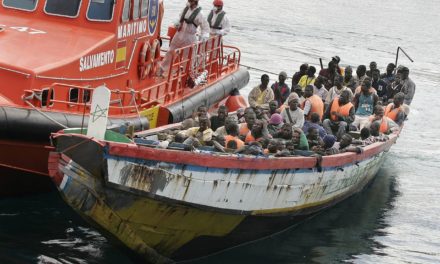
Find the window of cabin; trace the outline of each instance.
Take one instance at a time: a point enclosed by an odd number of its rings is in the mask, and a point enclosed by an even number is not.
[[[46,3],[45,8],[45,12],[48,14],[60,16],[73,17],[77,17],[78,15],[81,0],[47,0]]]
[[[49,104],[47,104],[48,102],[49,88],[47,88],[42,90],[41,102],[41,106],[46,106]],[[51,101],[54,99],[54,91],[52,90],[50,98],[50,102]],[[51,102],[50,105],[51,106],[53,106],[53,102]]]
[[[37,8],[36,7],[38,0],[3,0],[3,6],[11,8],[29,11],[33,11]]]
[[[124,3],[122,15],[122,22],[127,22],[129,19],[130,14],[131,0],[124,0]]]
[[[133,0],[133,10],[132,19],[134,20],[139,19],[140,15],[140,0]]]
[[[90,1],[87,13],[87,17],[89,20],[106,21],[111,21],[113,17],[113,12],[114,8],[115,0],[90,0]]]
[[[85,103],[90,102],[91,97],[91,93],[90,90],[80,90],[77,88],[70,88],[69,91],[69,102],[76,103]],[[82,93],[82,100],[78,99],[80,98],[79,93]]]
[[[141,17],[143,18],[148,16],[148,10],[149,0],[141,0]]]

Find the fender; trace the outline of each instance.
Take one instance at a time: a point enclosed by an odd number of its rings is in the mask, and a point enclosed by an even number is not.
[[[4,107],[0,107],[0,139],[17,139],[26,141],[30,140],[34,141],[47,142],[49,138],[50,133],[59,131],[63,128],[40,113],[33,109],[28,109],[2,106]],[[70,114],[46,111],[44,113],[61,124],[62,124],[70,128],[77,127],[81,127],[83,117],[82,115]],[[148,129],[149,125],[148,118],[143,117],[132,116],[128,118],[111,118],[109,117],[107,125],[110,128],[116,128],[127,121],[133,124],[136,131],[143,129]],[[87,128],[89,117],[85,115],[83,127]]]

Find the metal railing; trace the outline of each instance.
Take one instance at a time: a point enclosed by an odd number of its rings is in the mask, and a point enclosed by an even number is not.
[[[240,49],[230,46],[223,45],[220,37],[213,37],[204,42],[199,42],[192,45],[171,51],[170,50],[172,61],[165,78],[160,78],[152,77],[147,81],[151,84],[145,88],[133,89],[134,88],[116,89],[111,89],[111,101],[109,111],[109,115],[127,114],[132,113],[158,105],[166,104],[180,100],[183,96],[200,91],[212,83],[217,81],[226,75],[238,69],[241,57]],[[40,90],[28,90],[23,97],[31,102],[37,107],[45,108],[55,110],[82,113],[90,108],[93,92],[95,87],[81,86],[64,83],[53,83],[50,87]],[[153,60],[153,69],[158,69],[161,62],[161,58]],[[41,95],[43,90],[45,90],[43,99]]]

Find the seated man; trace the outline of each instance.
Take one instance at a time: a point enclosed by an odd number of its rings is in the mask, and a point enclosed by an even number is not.
[[[248,96],[248,100],[249,104],[251,107],[260,106],[264,109],[267,110],[269,109],[269,105],[268,107],[270,101],[274,100],[274,94],[272,89],[268,87],[269,81],[269,77],[266,73],[261,76],[261,84],[257,86],[252,89]]]
[[[323,142],[320,136],[319,137],[319,132],[317,128],[310,127],[308,133],[307,137],[309,148],[312,149],[313,149],[313,147],[322,145],[323,143]]]
[[[267,147],[264,151],[265,154],[273,155],[278,153],[284,149],[285,149],[285,144],[282,140],[274,139],[270,139]]]
[[[210,117],[211,129],[214,131],[218,128],[225,125],[225,121],[227,116],[228,116],[228,110],[226,106],[222,105],[218,107],[217,114],[218,115]]]
[[[244,145],[244,146],[236,150],[234,153],[249,155],[262,155],[264,154],[264,150],[259,142],[255,141],[253,142],[252,142],[248,145]]]
[[[366,127],[370,127],[371,123],[378,121],[380,122],[380,126],[379,130],[381,133],[388,134],[392,132],[393,131],[398,130],[398,125],[392,120],[384,115],[384,110],[383,106],[377,104],[374,110],[374,115],[373,115],[369,117],[369,121],[366,125]]]
[[[289,87],[285,82],[287,76],[286,72],[282,71],[279,75],[279,82],[275,82],[271,87],[273,91],[275,100],[279,106],[280,105],[283,104],[287,99],[291,91]]]
[[[338,75],[339,76],[336,76],[334,81],[334,85],[328,92],[327,96],[325,100],[326,105],[329,105],[335,98],[340,96],[341,95],[343,91],[349,91],[350,96],[349,97],[349,101],[351,102],[353,98],[353,94],[350,88],[343,86],[343,77]]]
[[[251,107],[250,109],[252,110],[246,111],[245,112],[245,123],[240,123],[239,126],[239,136],[241,140],[244,140],[246,136],[252,128],[256,120],[257,120],[256,117],[255,111],[254,113]]]
[[[315,78],[316,68],[313,66],[309,66],[308,71],[307,69],[307,74],[301,77],[300,82],[299,80],[298,85],[303,89],[308,85],[313,85],[315,81],[316,77]]]
[[[283,119],[281,115],[277,113],[273,113],[275,114],[272,114],[271,118],[270,118],[268,126],[267,126],[269,134],[273,136],[280,130],[284,123],[283,124]]]
[[[266,125],[264,121],[260,120],[256,120],[252,127],[251,131],[249,131],[245,138],[245,143],[249,143],[255,141],[261,142],[266,139],[271,138],[270,134],[268,133]]]
[[[225,120],[225,125],[220,127],[216,129],[213,135],[218,142],[224,142],[224,138],[227,134],[226,127],[228,124],[236,124],[238,127],[238,123],[237,118],[238,117],[230,115],[232,116],[227,116]]]
[[[353,129],[357,130],[361,130],[368,122],[369,116],[373,115],[374,108],[377,104],[379,100],[378,96],[370,90],[371,88],[371,78],[366,77],[363,82],[361,88],[361,92],[356,94],[353,100],[353,102],[355,109],[355,119],[352,124]]]
[[[363,150],[361,147],[355,146],[352,145],[353,138],[352,137],[350,134],[346,133],[347,134],[342,135],[340,142],[336,142],[335,145],[335,149],[336,147],[339,151],[339,153],[348,152],[354,152],[359,154],[363,152]]]
[[[336,135],[339,140],[343,134],[347,132],[349,125],[354,121],[355,117],[355,110],[353,104],[349,100],[350,94],[348,90],[344,90],[341,94],[339,98],[337,97],[333,100],[327,108],[324,117],[323,126],[328,134],[332,135]]]
[[[281,139],[285,141],[289,141],[292,140],[293,132],[292,126],[289,124],[285,124],[287,123],[283,124],[279,131],[273,135],[274,138]]]
[[[266,113],[269,119],[274,113],[276,113],[280,114],[282,112],[279,109],[279,105],[277,101],[275,100],[273,100],[269,102],[269,109]]]
[[[289,106],[289,107],[284,109],[281,114],[283,118],[284,123],[290,124],[293,127],[297,127],[301,128],[303,126],[304,122],[304,114],[303,110],[298,107],[299,105],[299,101],[297,96],[289,96],[288,102]]]
[[[318,76],[315,81],[314,84],[314,94],[318,95],[323,101],[325,104],[326,97],[327,99],[328,91],[324,86],[325,81],[325,77],[321,76]]]
[[[213,131],[210,128],[209,120],[206,116],[203,116],[199,117],[199,126],[190,128],[189,129],[178,132],[178,136],[185,138],[183,142],[184,144],[191,145],[195,147],[203,146],[207,145],[211,145],[213,144],[212,139],[213,135]]]
[[[313,113],[318,113],[321,121],[324,113],[324,104],[322,100],[318,95],[314,95],[313,92],[314,86],[312,85],[307,85],[305,89],[304,94],[305,100],[301,106],[301,109],[303,109],[304,113],[305,120],[310,120],[312,112]]]
[[[292,134],[292,141],[294,145],[295,150],[309,150],[308,140],[303,132],[300,128],[295,128]]]
[[[320,144],[312,148],[312,151],[314,151],[318,154],[323,155],[331,155],[338,154],[339,152],[339,150],[334,146],[336,141],[336,137],[332,135],[327,135],[323,138],[321,146]]]
[[[380,102],[387,102],[387,84],[384,80],[380,79],[380,72],[378,69],[374,69],[372,72],[372,86],[377,92]]]
[[[402,125],[406,118],[406,115],[404,110],[402,107],[405,97],[405,96],[401,91],[394,96],[393,101],[393,102],[387,105],[385,111],[384,115],[391,119],[392,120],[400,126],[402,126]]]
[[[235,143],[235,149],[238,149],[244,146],[244,142],[238,138],[238,133],[239,135],[238,126],[236,123],[228,123],[226,126],[227,135],[224,138],[225,145],[224,143],[224,145],[227,149],[231,141],[234,141]]]
[[[317,128],[319,132],[319,135],[322,139],[327,134],[326,130],[320,125],[319,115],[316,113],[312,113],[311,118],[310,120],[305,122],[303,127],[302,128],[303,131],[306,135],[307,136],[309,129],[309,128],[314,127],[312,128]]]
[[[202,116],[207,116],[209,119],[208,109],[206,106],[202,105],[200,105],[194,113],[193,111],[192,117],[184,120],[182,123],[190,124],[191,120],[193,121],[193,127],[195,127],[199,126],[199,118]]]

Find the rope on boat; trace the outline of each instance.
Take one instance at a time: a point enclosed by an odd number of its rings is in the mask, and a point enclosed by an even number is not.
[[[60,126],[64,128],[65,129],[70,128],[66,126],[57,121],[46,114],[33,105],[33,104],[26,99],[25,101],[24,99],[25,103],[26,103],[35,110],[42,115],[51,121]]]
[[[131,89],[130,92],[132,96],[132,101],[134,104],[137,114],[140,124],[141,130],[145,129],[143,127],[141,116],[136,102],[135,93],[136,91],[133,89]]]
[[[266,73],[277,76],[280,74],[278,73],[273,72],[258,68],[242,64],[239,64],[239,65],[247,68],[250,69]],[[287,77],[287,79],[292,79],[291,77]]]

